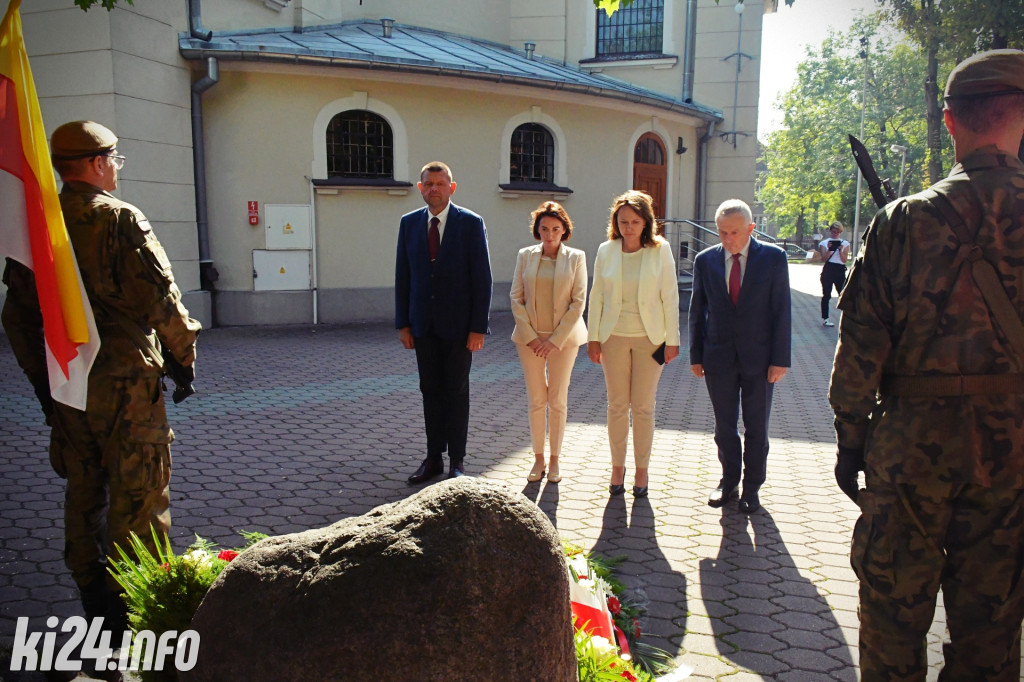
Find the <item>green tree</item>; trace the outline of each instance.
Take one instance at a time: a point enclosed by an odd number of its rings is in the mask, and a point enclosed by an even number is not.
[[[923,80],[925,113],[927,122],[928,168],[930,183],[937,182],[942,176],[942,84],[953,65],[976,52],[991,49],[1024,47],[1024,0],[958,0],[954,2],[937,2],[933,0],[881,0],[887,7],[885,15],[925,51],[927,62],[927,71]]]
[[[846,34],[831,33],[819,48],[808,48],[806,59],[798,65],[797,83],[781,97],[783,128],[769,135],[762,160],[767,168],[759,196],[769,217],[780,226],[780,237],[798,234],[807,220],[818,222],[802,232],[808,233],[821,224],[837,219],[851,226],[855,212],[857,170],[847,139],[848,134],[859,132],[862,90],[866,101],[864,142],[881,177],[890,177],[895,187],[900,173],[900,155],[889,150],[894,143],[908,147],[905,192],[922,188],[926,125],[919,115],[924,106],[921,84],[927,65],[919,50],[899,41],[900,36],[883,28],[880,14],[861,18]],[[875,211],[868,191],[862,194],[861,212],[869,216]],[[867,40],[865,53],[853,48],[863,38]]]
[[[101,6],[109,11],[112,10],[119,0],[74,0],[75,5],[79,6],[84,11],[88,11],[90,7],[99,2]],[[129,5],[133,5],[133,0],[123,0]]]

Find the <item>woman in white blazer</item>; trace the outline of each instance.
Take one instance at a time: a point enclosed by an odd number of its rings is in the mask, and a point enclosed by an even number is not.
[[[608,400],[607,419],[612,465],[609,493],[613,496],[625,493],[625,462],[631,412],[635,469],[633,495],[644,498],[648,492],[648,467],[653,442],[655,399],[663,363],[671,362],[679,353],[679,304],[677,274],[670,244],[656,234],[655,219],[651,197],[642,191],[630,190],[613,201],[608,229],[608,240],[599,246],[594,268],[594,280],[590,295],[588,355],[593,362],[601,364],[605,375]]]
[[[545,415],[547,411],[550,451],[550,459],[547,465],[548,481],[555,484],[561,480],[559,458],[567,415],[567,396],[571,372],[580,346],[587,341],[587,332],[582,317],[586,301],[587,269],[585,252],[564,245],[571,237],[573,228],[571,220],[562,205],[548,200],[531,213],[532,234],[541,244],[522,248],[518,254],[510,295],[515,324],[512,339],[516,344],[525,376],[529,409],[529,423],[535,462],[528,476],[528,481],[537,483],[545,474]]]

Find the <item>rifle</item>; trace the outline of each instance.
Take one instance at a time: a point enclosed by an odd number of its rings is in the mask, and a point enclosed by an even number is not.
[[[888,179],[881,180],[874,168],[867,150],[863,144],[853,135],[848,135],[853,155],[862,174],[868,184],[868,188],[876,204],[879,209],[898,198]]]

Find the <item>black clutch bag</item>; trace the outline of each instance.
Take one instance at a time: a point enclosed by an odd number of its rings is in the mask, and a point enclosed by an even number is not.
[[[653,359],[660,365],[665,365],[665,357],[666,343],[663,342],[652,354]]]

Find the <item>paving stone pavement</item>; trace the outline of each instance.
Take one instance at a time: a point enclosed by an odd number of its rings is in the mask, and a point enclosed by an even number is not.
[[[837,332],[819,323],[817,266],[791,265],[793,289],[793,367],[775,392],[767,483],[761,490],[763,509],[747,518],[732,503],[720,510],[708,508],[705,497],[721,476],[713,441],[713,415],[704,385],[689,372],[686,351],[665,369],[659,387],[649,498],[609,497],[606,490],[610,464],[605,431],[605,390],[602,372],[581,350],[573,376],[559,484],[525,482],[532,462],[522,373],[510,335],[513,323],[510,313],[495,313],[485,348],[475,356],[471,379],[472,401],[467,474],[502,481],[537,503],[565,538],[604,555],[627,555],[621,570],[626,583],[648,607],[642,626],[646,639],[693,669],[692,680],[857,680],[857,582],[848,562],[848,545],[857,510],[833,484],[834,434],[825,394]],[[167,410],[176,435],[172,484],[173,545],[181,551],[197,534],[225,547],[241,544],[240,529],[282,534],[327,525],[415,493],[405,482],[424,455],[425,443],[414,353],[402,349],[390,324],[215,328],[199,337],[198,394]],[[0,650],[10,649],[18,616],[30,616],[30,631],[45,631],[46,617],[81,615],[75,588],[62,562],[62,483],[51,470],[46,455],[48,433],[30,388],[4,339],[0,349]],[[945,628],[941,607],[930,635],[931,680],[936,680]],[[0,680],[38,680],[30,675],[14,676],[4,668]]]

